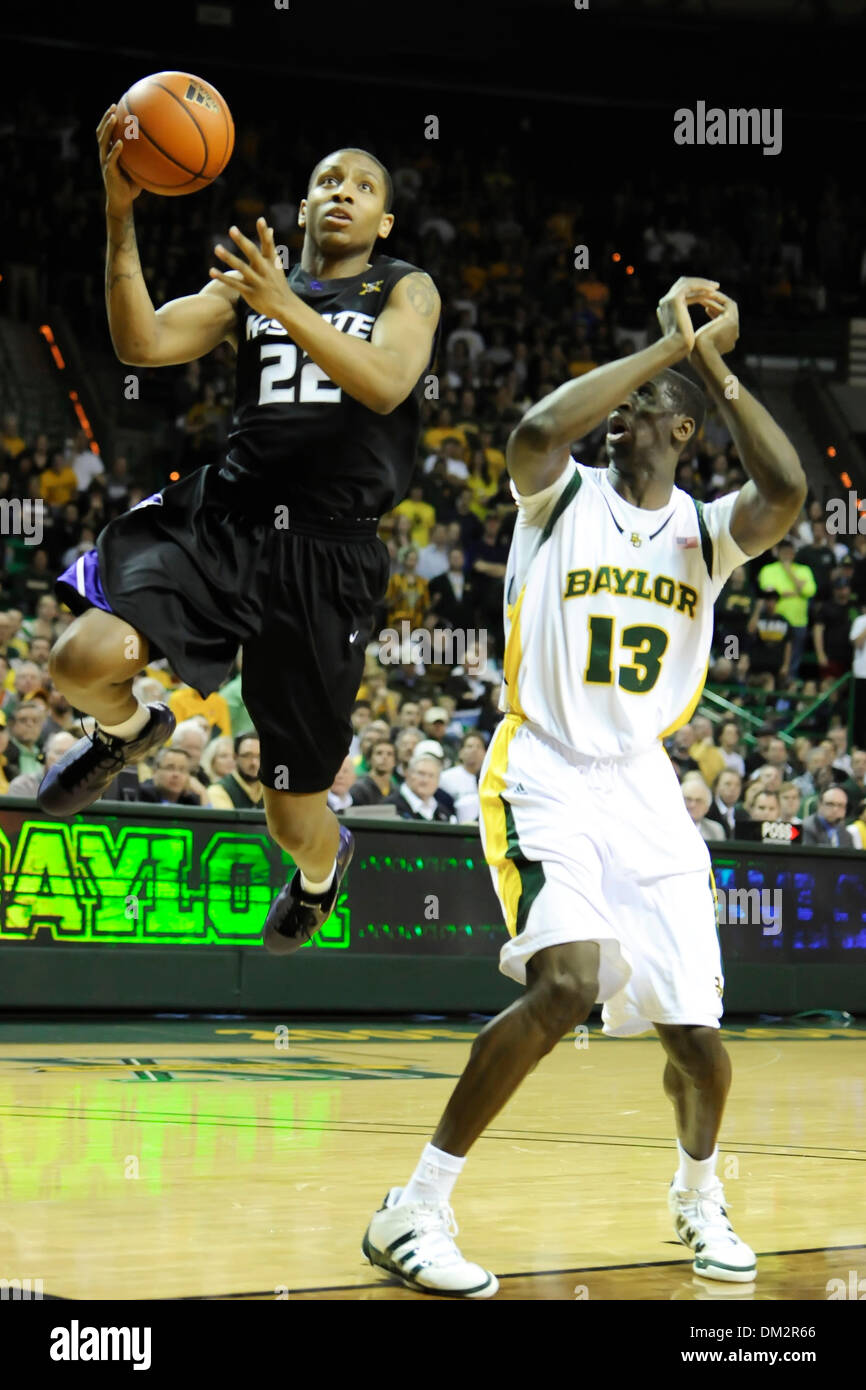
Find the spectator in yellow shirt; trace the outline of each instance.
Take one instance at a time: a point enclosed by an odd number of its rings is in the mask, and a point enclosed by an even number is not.
[[[416,571],[418,555],[415,549],[410,547],[404,555],[404,573],[396,573],[391,576],[385,598],[388,626],[392,627],[404,620],[409,622],[411,627],[420,627],[430,606],[429,586],[426,580],[417,575]]]
[[[217,690],[205,698],[187,685],[182,685],[169,696],[168,704],[175,716],[178,724],[197,715],[203,715],[212,729],[216,728],[224,735],[231,735],[231,720],[228,706],[223,696]]]
[[[423,499],[423,485],[418,481],[410,487],[409,495],[393,510],[399,515],[408,517],[411,525],[410,536],[413,545],[422,548],[429,543],[430,530],[436,519],[435,509]]]
[[[13,412],[7,412],[3,419],[3,428],[0,434],[0,451],[4,452],[14,459],[26,449],[26,441],[20,436],[18,416]]]
[[[55,453],[48,467],[40,475],[41,494],[46,503],[52,507],[60,507],[74,501],[77,496],[78,488],[77,478],[75,472],[62,453]]]

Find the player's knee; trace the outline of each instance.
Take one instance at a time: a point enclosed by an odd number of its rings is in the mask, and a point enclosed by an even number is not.
[[[534,1020],[546,1035],[549,1050],[566,1034],[588,1017],[597,997],[598,981],[565,969],[561,969],[538,979],[529,990],[527,1005]]]
[[[70,689],[79,689],[93,679],[94,654],[91,647],[77,634],[70,627],[58,640],[50,652],[48,663],[49,673],[54,684],[62,693]]]

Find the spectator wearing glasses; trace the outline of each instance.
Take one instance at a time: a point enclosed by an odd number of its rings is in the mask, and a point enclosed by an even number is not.
[[[839,847],[851,849],[856,847],[853,836],[844,824],[848,809],[848,797],[844,789],[835,784],[826,788],[821,795],[816,812],[804,819],[802,829],[802,841],[804,845]]]

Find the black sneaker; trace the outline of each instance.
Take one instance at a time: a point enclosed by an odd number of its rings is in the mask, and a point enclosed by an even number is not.
[[[354,851],[354,837],[347,827],[341,826],[334,881],[331,887],[324,896],[304,893],[300,883],[300,871],[296,870],[291,882],[281,890],[269,910],[263,933],[263,944],[270,953],[286,955],[292,954],[304,945],[329,917],[335,906],[341,882],[350,864]]]
[[[133,740],[125,740],[107,734],[96,725],[92,733],[79,740],[43,777],[37,795],[38,804],[43,811],[51,815],[70,816],[85,809],[97,800],[122,768],[138,762],[149,752],[166,742],[175,730],[176,720],[169,707],[161,702],[147,705],[150,712],[150,720]]]

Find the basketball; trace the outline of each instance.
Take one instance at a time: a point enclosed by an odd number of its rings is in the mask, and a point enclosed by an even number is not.
[[[177,196],[192,193],[207,186],[224,170],[231,156],[234,143],[234,125],[227,103],[211,84],[188,73],[168,71],[148,76],[135,83],[121,98],[117,106],[117,136],[125,142],[119,161],[125,173],[136,183],[148,191],[165,196]]]

